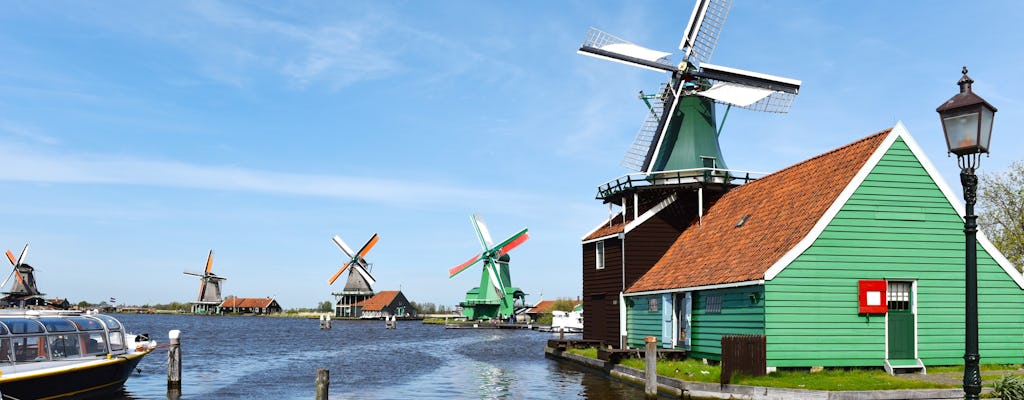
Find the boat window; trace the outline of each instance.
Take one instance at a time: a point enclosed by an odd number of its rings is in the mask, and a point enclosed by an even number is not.
[[[0,335],[7,335],[9,332],[6,326],[2,324],[0,324]]]
[[[11,339],[4,337],[6,338],[0,338],[0,364],[9,364],[13,363],[14,358],[12,352],[11,343]]]
[[[48,359],[48,354],[46,347],[46,341],[42,340],[45,336],[25,336],[12,338],[15,357],[15,361],[44,361]]]
[[[120,324],[117,320],[112,317],[105,315],[97,315],[93,316],[100,319],[106,326],[110,330],[118,330],[121,328]]]
[[[71,322],[80,330],[86,331],[97,330],[102,330],[103,326],[98,320],[90,318],[82,317],[70,317],[66,319]]]
[[[119,332],[110,332],[109,339],[110,349],[112,353],[116,353],[121,352],[125,350],[123,333]]]
[[[71,334],[69,335],[53,335],[49,336],[51,354],[54,359],[77,357],[81,356],[79,335],[75,334]]]
[[[0,318],[0,322],[7,326],[11,333],[15,334],[28,333],[41,333],[45,331],[42,324],[35,320],[26,319],[4,318]]]
[[[86,338],[85,343],[86,354],[92,355],[95,354],[105,354],[107,351],[105,344],[104,334],[100,332],[92,333],[85,334]]]
[[[64,319],[60,318],[40,318],[39,320],[44,326],[48,332],[75,332],[76,330],[75,326],[68,321]]]

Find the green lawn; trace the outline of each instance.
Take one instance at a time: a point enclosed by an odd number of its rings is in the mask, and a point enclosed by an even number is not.
[[[759,377],[734,376],[732,383],[745,385],[817,390],[883,390],[906,389],[947,388],[958,386],[945,385],[903,378],[890,375],[883,370],[867,369],[852,369],[850,370],[825,370],[817,373],[787,371],[783,372],[774,372],[768,375]]]

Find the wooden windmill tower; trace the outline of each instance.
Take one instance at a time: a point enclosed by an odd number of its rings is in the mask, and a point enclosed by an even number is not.
[[[338,246],[348,259],[337,272],[328,279],[329,286],[333,284],[341,274],[348,270],[349,274],[348,279],[342,291],[331,293],[336,297],[335,316],[351,318],[359,318],[361,313],[356,304],[374,296],[372,286],[377,282],[370,273],[372,266],[364,257],[371,250],[380,238],[376,233],[356,253],[338,236],[333,236],[332,240]]]
[[[13,282],[9,291],[5,292],[2,302],[5,306],[12,307],[38,306],[45,304],[44,294],[38,290],[34,276],[34,268],[24,262],[26,258],[28,250],[28,244],[26,244],[18,258],[14,257],[13,253],[9,250],[6,251],[6,255],[12,266],[12,270],[4,281],[0,283],[0,287],[6,286],[12,277],[16,278]]]
[[[193,272],[185,271],[184,274],[200,277],[200,283],[197,300],[189,303],[192,305],[191,309],[193,314],[211,314],[218,313],[220,306],[223,302],[221,284],[226,278],[217,275],[211,272],[212,267],[212,263],[213,250],[210,250],[204,273],[201,274]]]
[[[787,113],[802,84],[797,80],[715,65],[709,63],[731,5],[731,0],[697,0],[679,46],[683,59],[677,64],[670,61],[670,53],[649,49],[592,28],[577,53],[669,74],[669,79],[653,94],[640,93],[648,113],[622,164],[633,172],[599,186],[597,198],[609,205],[609,218],[582,238],[583,254],[583,288],[588,317],[584,329],[584,337],[624,346],[623,291],[647,271],[664,253],[680,233],[692,223],[700,223],[704,211],[729,189],[753,179],[750,172],[727,169],[718,140],[722,124],[716,117],[716,103],[725,106],[725,117],[732,107],[775,113]],[[619,206],[619,213],[612,212],[614,204]]]
[[[511,286],[509,267],[510,258],[507,253],[524,242],[528,239],[527,228],[523,229],[502,242],[495,244],[482,218],[478,215],[472,215],[471,220],[483,251],[461,264],[448,270],[451,278],[479,262],[483,262],[482,271],[479,286],[469,290],[466,294],[466,300],[460,304],[463,310],[463,315],[470,319],[504,319],[514,314],[516,301],[523,301],[525,294],[519,288]]]

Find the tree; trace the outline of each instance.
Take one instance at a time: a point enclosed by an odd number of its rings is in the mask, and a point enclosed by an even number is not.
[[[319,303],[318,302],[318,306],[317,311],[322,312],[331,312],[333,309],[333,303],[330,301],[324,301]]]
[[[979,224],[984,232],[1009,261],[1016,265],[1018,270],[1024,269],[1024,161],[1017,161],[1012,164],[1008,171],[1001,171],[993,173],[984,173],[980,175],[978,203],[979,211]]]

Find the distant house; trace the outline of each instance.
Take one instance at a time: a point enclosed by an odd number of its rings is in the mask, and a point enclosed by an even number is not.
[[[358,316],[364,319],[375,319],[389,317],[394,315],[400,318],[405,318],[416,317],[418,312],[400,291],[381,291],[374,296],[368,299],[355,304]]]
[[[222,313],[260,314],[258,315],[266,314],[281,313],[282,309],[276,300],[270,297],[264,298],[243,298],[230,296],[221,303],[220,308]]]
[[[926,366],[963,364],[964,340],[964,210],[957,195],[948,186],[901,123],[891,128],[725,192],[701,218],[688,218],[689,224],[651,265],[626,286],[618,305],[622,333],[629,347],[642,347],[646,336],[655,336],[661,347],[686,350],[693,356],[719,361],[723,335],[765,335],[767,367],[860,366],[923,370]],[[1014,364],[1023,362],[1024,312],[1024,277],[979,231],[977,251],[980,347],[987,363]],[[595,252],[606,258],[618,254]]]
[[[67,310],[71,308],[70,302],[66,299],[47,299],[47,305],[52,308],[62,310]]]
[[[544,300],[539,302],[533,307],[529,309],[525,312],[534,322],[543,315],[551,313],[556,300]],[[566,301],[571,301],[573,306],[573,310],[568,310],[571,311],[581,308],[579,299],[573,300],[568,300]]]

